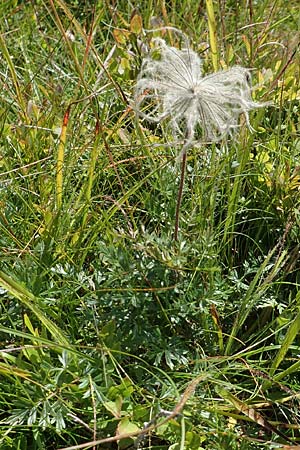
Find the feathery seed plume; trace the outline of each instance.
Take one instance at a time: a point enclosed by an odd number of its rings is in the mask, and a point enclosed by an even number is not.
[[[174,131],[177,136],[184,134],[186,147],[195,139],[206,142],[216,142],[238,128],[240,115],[244,114],[246,123],[250,129],[249,112],[253,109],[265,106],[265,104],[254,102],[251,97],[251,79],[249,69],[238,66],[202,77],[202,63],[199,57],[188,45],[181,50],[166,44],[162,38],[154,38],[154,51],[143,60],[141,69],[136,85],[134,98],[135,108],[138,115],[149,121],[158,123],[168,118]]]

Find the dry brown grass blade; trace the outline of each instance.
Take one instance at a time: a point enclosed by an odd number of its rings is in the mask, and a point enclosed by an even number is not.
[[[219,394],[226,400],[232,404],[235,408],[244,414],[259,425],[267,430],[276,434],[284,439],[288,442],[293,443],[293,441],[286,436],[279,430],[266,420],[255,408],[251,407],[246,403],[242,401],[225,389],[220,387],[218,389]]]

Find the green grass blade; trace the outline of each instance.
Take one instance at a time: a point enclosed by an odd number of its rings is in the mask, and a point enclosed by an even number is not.
[[[231,331],[226,348],[225,354],[228,355],[230,354],[236,337],[238,332],[245,321],[251,310],[254,304],[257,299],[258,291],[258,286],[264,271],[269,263],[275,251],[275,247],[267,256],[260,267],[255,276],[250,284],[246,294],[244,298],[243,298]]]
[[[57,326],[50,319],[46,317],[37,304],[39,301],[36,297],[21,284],[14,280],[4,273],[5,272],[0,271],[0,285],[21,302],[26,307],[32,311],[49,332],[53,338],[56,342],[65,346],[69,347],[70,345],[68,340]]]
[[[1,32],[0,35],[0,48],[3,55],[7,63],[11,76],[15,90],[16,94],[16,98],[17,98],[20,109],[21,109],[23,118],[26,123],[29,123],[30,121],[27,114],[26,106],[25,101],[23,97],[21,89],[15,69],[13,62],[5,42],[4,36]]]
[[[52,349],[56,351],[61,351],[66,350],[75,356],[85,359],[92,362],[95,360],[87,354],[82,353],[73,346],[71,348],[70,344],[66,345],[67,344],[52,341],[43,337],[18,330],[2,326],[0,326],[0,332],[12,336],[16,336],[33,342],[33,345],[39,345],[45,348]],[[0,353],[6,351],[0,348]],[[25,347],[26,349],[26,344]]]
[[[272,377],[276,370],[284,359],[291,345],[294,341],[297,335],[300,331],[300,311],[299,311],[296,316],[295,318],[290,325],[284,339],[278,352],[274,359],[272,366],[269,373],[270,377],[271,375]],[[300,298],[300,294],[297,295],[298,299]]]

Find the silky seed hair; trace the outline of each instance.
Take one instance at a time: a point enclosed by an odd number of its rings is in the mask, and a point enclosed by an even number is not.
[[[200,57],[191,49],[186,38],[185,45],[181,50],[170,46],[161,38],[153,38],[153,50],[143,59],[140,73],[137,80],[134,96],[134,108],[137,115],[151,122],[159,123],[168,119],[175,136],[184,136],[185,140],[190,143],[195,140],[202,142],[216,142],[231,134],[239,128],[239,115],[244,114],[246,125],[251,129],[249,115],[251,110],[265,106],[265,103],[259,103],[252,100],[251,93],[251,78],[249,69],[237,66],[202,77],[202,65]]]

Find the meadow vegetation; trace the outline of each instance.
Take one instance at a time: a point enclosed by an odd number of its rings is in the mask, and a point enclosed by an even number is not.
[[[1,257],[0,288],[0,447],[4,450],[49,450],[85,448],[106,449],[218,450],[300,448],[299,416],[300,292],[299,258],[300,234],[300,147],[299,6],[297,0],[198,1],[188,0],[153,1],[5,0],[0,4],[0,239]],[[238,65],[251,69],[253,101],[273,103],[249,113],[254,132],[249,131],[241,115],[239,134],[216,143],[189,146],[177,239],[174,232],[182,143],[174,141],[166,121],[156,124],[137,118],[133,110],[134,90],[145,54],[155,36],[178,49],[183,44],[179,35],[164,27],[175,27],[187,34],[192,48],[202,59],[204,74]],[[143,427],[153,428],[150,433],[142,432]],[[144,31],[159,28],[153,34]]]

